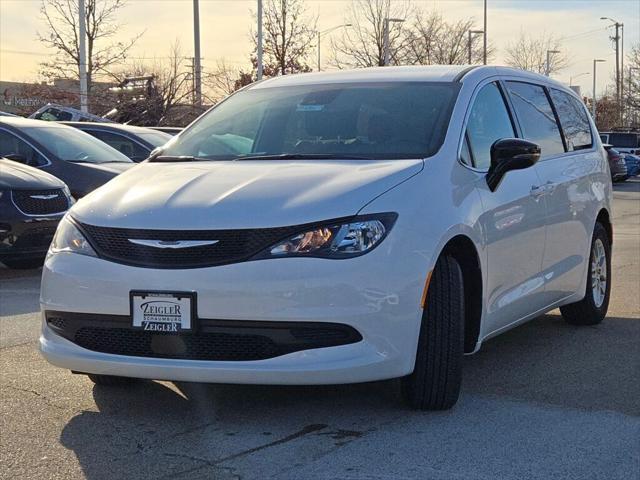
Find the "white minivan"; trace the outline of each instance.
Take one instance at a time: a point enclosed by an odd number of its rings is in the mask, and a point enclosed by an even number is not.
[[[421,409],[450,409],[459,397],[463,354],[477,352],[483,341],[557,307],[571,324],[591,325],[601,322],[607,312],[611,282],[611,184],[606,155],[585,106],[571,90],[546,77],[503,67],[428,66],[379,68],[285,76],[256,83],[222,101],[147,160],[77,202],[59,226],[43,270],[41,297],[43,320],[40,350],[51,364],[87,375],[97,384],[114,384],[137,378],[198,382],[264,384],[335,384],[401,378],[408,404]]]

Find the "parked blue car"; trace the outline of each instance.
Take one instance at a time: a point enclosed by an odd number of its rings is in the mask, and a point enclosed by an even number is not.
[[[623,157],[627,168],[627,177],[633,177],[640,174],[640,156],[637,155],[627,154]]]

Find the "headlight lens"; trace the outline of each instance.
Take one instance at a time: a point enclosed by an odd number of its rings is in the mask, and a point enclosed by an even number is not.
[[[263,258],[275,258],[289,256],[303,256],[327,258],[346,258],[358,256],[370,251],[378,245],[386,236],[397,218],[397,214],[383,214],[358,217],[347,223],[328,223],[303,232],[276,244],[258,257]]]
[[[66,215],[59,224],[49,250],[49,254],[64,253],[76,253],[93,257],[97,257],[97,254],[77,227]]]

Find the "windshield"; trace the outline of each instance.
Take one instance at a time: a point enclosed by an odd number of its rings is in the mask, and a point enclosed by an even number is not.
[[[442,144],[459,85],[454,83],[400,82],[383,83],[331,84],[249,89],[235,94],[205,115],[162,152],[163,157],[195,157],[207,159],[239,159],[246,157],[288,155],[312,156],[383,159],[422,158],[433,155]]]
[[[54,155],[59,159],[74,162],[98,163],[117,162],[122,162],[131,163],[130,159],[116,150],[99,140],[86,133],[71,127],[38,127],[25,128],[26,133],[36,141],[41,144]]]
[[[154,147],[159,147],[163,145],[174,137],[170,135],[162,132],[144,132],[142,133],[136,132],[136,135],[145,140],[149,143]]]

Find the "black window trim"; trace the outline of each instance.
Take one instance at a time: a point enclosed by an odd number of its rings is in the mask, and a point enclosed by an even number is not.
[[[466,109],[460,138],[457,151],[457,157],[458,163],[475,172],[482,173],[487,173],[488,169],[475,167],[475,165],[469,165],[462,161],[462,151],[463,143],[467,141],[468,149],[472,163],[475,163],[470,145],[468,141],[467,130],[470,114],[479,93],[484,87],[492,83],[496,85],[504,102],[507,112],[509,116],[514,134],[516,138],[521,138],[521,133],[520,126],[514,113],[510,100],[507,95],[505,87],[503,83],[502,77],[497,76],[493,76],[482,80],[476,85]]]
[[[563,131],[556,112],[554,103],[550,100],[550,96],[546,89],[553,88],[559,91],[566,93],[566,91],[556,87],[550,87],[541,83],[536,83],[528,79],[522,79],[510,76],[508,77],[503,77],[502,81],[506,84],[508,82],[525,83],[540,87],[544,89],[553,111],[556,119],[556,123],[559,129],[564,146],[565,152],[556,154],[546,158],[541,158],[538,162],[543,162],[556,159],[562,157],[567,157],[573,155],[582,154],[596,151],[596,143],[594,139],[594,131],[590,121],[589,123],[591,134],[592,144],[591,148],[568,151],[566,145]],[[520,131],[520,138],[524,138]],[[517,119],[517,114],[515,114],[515,108],[514,113]]]
[[[594,130],[589,119],[590,117],[583,102],[579,99],[565,91],[555,87],[546,87],[548,97],[556,116],[557,121],[560,126],[562,135],[565,142],[565,154],[572,154],[576,152],[588,152],[595,149],[595,145]],[[567,95],[580,103],[587,118],[591,140],[591,144],[589,148],[576,149],[572,150],[568,150],[568,141],[565,135],[556,107],[551,96],[551,89]]]

